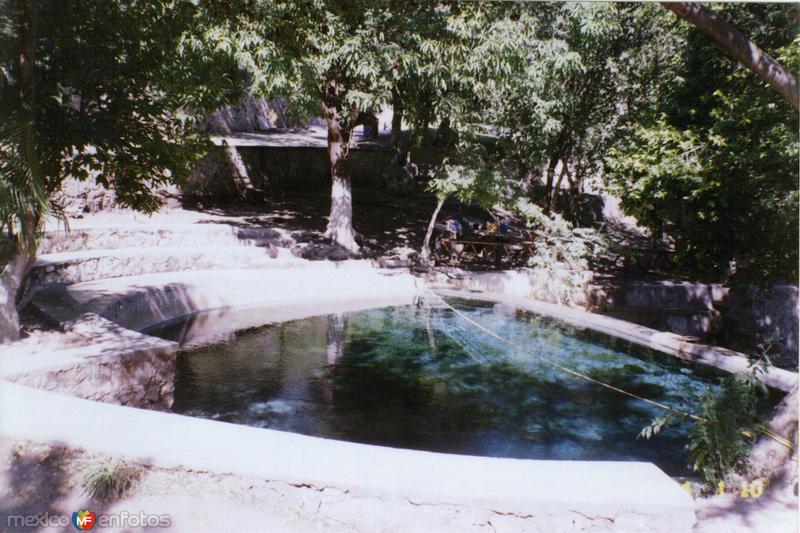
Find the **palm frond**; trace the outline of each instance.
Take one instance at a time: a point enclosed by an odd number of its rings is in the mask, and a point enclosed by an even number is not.
[[[52,213],[52,209],[46,184],[47,180],[42,170],[38,155],[33,121],[29,119],[7,120],[0,128],[0,232],[16,246],[28,248],[35,246],[45,216]]]

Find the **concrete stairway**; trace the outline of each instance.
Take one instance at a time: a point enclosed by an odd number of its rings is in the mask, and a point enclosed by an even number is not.
[[[292,255],[289,248],[294,242],[282,232],[271,228],[241,227],[225,224],[185,224],[158,228],[136,228],[83,229],[69,232],[59,231],[46,233],[40,247],[40,252],[29,276],[28,287],[33,288],[51,283],[71,284],[109,278],[156,273],[201,270],[256,268],[286,268],[304,264],[303,260]]]
[[[80,229],[69,231],[52,231],[45,233],[39,248],[40,256],[54,253],[71,252],[98,249],[112,249],[140,247],[209,245],[228,246],[256,246],[288,244],[291,240],[286,233],[272,228],[248,227],[237,227],[232,224],[182,224],[156,228],[128,227],[120,227],[104,229]]]

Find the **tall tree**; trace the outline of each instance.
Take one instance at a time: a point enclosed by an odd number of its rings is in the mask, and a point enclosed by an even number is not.
[[[20,283],[34,256],[36,234],[49,207],[48,195],[59,188],[64,177],[91,178],[115,190],[117,202],[146,212],[156,209],[160,202],[157,192],[159,185],[178,181],[190,172],[207,143],[194,126],[194,115],[221,104],[235,64],[196,54],[188,36],[200,14],[195,4],[188,0],[156,0],[152,1],[98,0],[37,3],[33,0],[22,0],[16,6],[5,5],[0,46],[0,215],[5,283],[9,325],[17,314],[14,305]],[[14,323],[8,330],[13,338]]]
[[[289,100],[289,112],[301,117],[319,113],[326,121],[328,133],[327,139],[331,178],[331,208],[325,236],[352,252],[358,251],[353,224],[352,188],[349,167],[350,149],[354,130],[382,106],[394,103],[398,121],[403,113],[416,120],[419,107],[412,104],[429,85],[415,81],[426,79],[430,64],[424,64],[422,51],[431,51],[437,20],[442,20],[455,6],[446,2],[427,2],[314,0],[303,2],[278,1],[264,2],[244,2],[234,9],[229,2],[218,8],[228,14],[227,23],[208,25],[206,37],[218,49],[228,52],[250,76],[252,92],[257,95],[285,95]]]
[[[35,117],[36,85],[35,70],[38,17],[36,0],[20,0],[18,7],[18,54],[3,54],[10,65],[17,73],[17,81],[15,89],[6,79],[1,86],[9,98],[16,102],[16,112],[7,116],[0,132],[0,229],[5,231],[5,236],[0,238],[0,342],[17,338],[19,334],[19,322],[16,308],[19,290],[26,274],[34,260],[36,248],[36,233],[41,215],[49,211],[49,202],[35,152]],[[7,36],[6,45],[13,43],[14,39]]]
[[[677,262],[682,274],[714,281],[753,283],[796,282],[798,273],[798,200],[797,177],[798,145],[797,114],[786,100],[741,65],[699,29],[685,23],[685,38],[676,55],[679,60],[671,75],[663,79],[662,97],[650,115],[622,130],[619,143],[609,152],[605,167],[606,175],[621,197],[623,208],[656,233],[663,231],[675,245]],[[728,4],[718,14],[749,35],[790,70],[800,70],[800,43],[790,6],[775,4]]]
[[[496,139],[496,156],[511,173],[524,181],[547,211],[552,208],[564,180],[569,184],[570,197],[579,191],[586,178],[598,176],[604,155],[620,127],[657,99],[659,70],[666,72],[675,52],[674,36],[665,22],[669,17],[655,6],[593,3],[556,4],[532,3],[514,6],[513,12],[486,12],[480,24],[466,76],[476,79],[473,85],[481,105],[474,107],[471,122],[492,126]]]

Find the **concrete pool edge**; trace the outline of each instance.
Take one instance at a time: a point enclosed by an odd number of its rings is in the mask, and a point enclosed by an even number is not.
[[[321,488],[325,486],[389,498],[401,497],[420,505],[454,504],[489,509],[494,513],[524,515],[534,522],[549,524],[572,512],[620,531],[688,531],[694,522],[691,498],[673,481],[651,463],[514,460],[429,453],[336,441],[90,401],[0,381],[0,433],[9,437],[64,444],[94,452],[126,457],[159,467],[230,473]],[[25,410],[15,409],[14,405],[26,405]]]
[[[178,351],[178,344],[145,334],[140,330],[183,317],[210,311],[216,311],[199,325],[202,333],[222,338],[238,330],[321,314],[413,303],[417,290],[415,279],[407,274],[370,268],[361,263],[347,264],[311,264],[305,268],[285,270],[222,270],[142,275],[80,283],[67,286],[56,285],[35,293],[32,303],[41,314],[64,329],[93,340],[90,345],[37,353],[15,353],[6,346],[0,348],[0,378],[46,390],[65,392],[82,398],[163,409],[166,402],[162,398],[172,390],[159,384],[154,373],[165,372]]]
[[[729,373],[747,372],[750,368],[746,355],[725,348],[686,341],[685,337],[672,333],[664,332],[629,322],[579,309],[497,293],[491,293],[457,289],[435,288],[435,293],[446,296],[506,304],[534,313],[554,318],[574,326],[588,329],[633,343],[672,356],[694,363],[713,367]],[[795,389],[798,384],[798,374],[784,369],[771,367],[757,377],[767,385],[787,393]]]
[[[349,493],[362,492],[419,505],[462,505],[485,509],[498,515],[515,515],[547,530],[570,530],[563,520],[581,521],[606,531],[689,531],[694,521],[692,499],[673,481],[651,463],[631,463],[515,460],[437,454],[348,443],[89,401],[5,381],[0,381],[0,435],[59,443],[92,451],[128,457],[164,467],[178,467],[245,475],[316,487],[334,486]],[[326,306],[379,306],[412,302],[419,289],[411,275],[345,267],[319,267],[323,278],[310,284],[307,273],[240,271],[143,276],[81,284],[66,293],[78,307],[62,310],[61,320],[72,315],[72,328],[117,328],[121,324],[140,328],[156,323],[150,318],[171,319],[187,311],[224,308],[225,301],[254,305],[269,303],[279,311],[275,316],[284,320],[295,318],[289,304],[315,309],[305,315],[325,313]],[[47,354],[25,366],[26,374],[46,376],[41,370],[53,371],[81,360],[88,366],[99,359],[129,356],[131,340],[143,343],[134,357],[156,352],[173,357],[178,346],[128,329],[116,348],[111,340],[60,354]],[[21,364],[0,357],[1,377],[15,379]],[[142,300],[166,306],[148,318],[142,312],[159,308],[140,305]],[[165,300],[179,294],[179,305],[173,306]],[[266,289],[258,287],[258,281],[274,284]],[[350,300],[340,298],[342,290],[349,291]],[[169,291],[153,290],[159,287],[172,287]]]

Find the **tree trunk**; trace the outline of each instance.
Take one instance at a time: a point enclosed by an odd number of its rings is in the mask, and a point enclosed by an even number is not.
[[[558,194],[560,190],[563,180],[568,169],[568,166],[565,160],[562,160],[562,167],[560,171],[559,176],[555,183],[548,201],[548,210],[556,206],[556,202]]]
[[[35,79],[34,70],[36,49],[37,19],[37,11],[36,0],[19,0],[19,7],[20,12],[19,25],[20,39],[19,46],[19,78],[20,94],[24,105],[29,106],[32,112],[32,108],[35,86]]]
[[[455,135],[453,130],[450,126],[450,118],[446,117],[441,120],[436,132],[436,142],[445,147],[451,146],[455,141]]]
[[[368,132],[366,136],[370,139],[375,140],[379,139],[379,120],[374,114],[370,114],[364,118],[364,125],[365,133]]]
[[[661,5],[695,26],[710,36],[719,44],[730,52],[735,58],[769,84],[791,104],[796,110],[800,110],[800,90],[797,79],[783,68],[780,64],[743,35],[738,29],[703,6],[695,2],[662,2]]]
[[[420,253],[421,258],[426,261],[430,259],[430,243],[437,218],[447,198],[445,197],[438,197],[437,205],[433,213],[427,229],[426,233]]]
[[[549,213],[552,207],[551,204],[551,198],[553,187],[554,172],[558,162],[558,157],[551,157],[550,161],[548,165],[546,176],[545,195],[546,211]]]
[[[403,113],[402,109],[395,108],[393,112],[392,118],[391,129],[391,142],[395,150],[399,151],[401,141],[402,123]]]
[[[342,128],[335,114],[329,113],[327,118],[328,130],[328,152],[330,164],[332,184],[331,195],[331,211],[325,236],[341,246],[351,253],[358,253],[359,248],[356,242],[352,219],[353,215],[352,200],[352,189],[349,162],[349,152],[350,130]]]
[[[394,94],[392,103],[393,111],[391,126],[391,143],[394,153],[394,157],[392,162],[398,166],[402,166],[405,162],[405,158],[402,152],[402,140],[401,136],[402,132],[402,128],[403,110],[399,95]]]
[[[15,254],[0,272],[0,343],[12,342],[20,338],[20,325],[17,307],[18,296],[28,272],[33,263],[35,255],[28,249],[23,248]]]
[[[20,326],[17,306],[26,277],[34,261],[36,252],[36,235],[39,222],[39,218],[32,205],[24,212],[19,214],[21,218],[15,245],[15,253],[0,271],[0,342],[16,341],[20,335]],[[30,129],[33,127],[34,100],[35,94],[35,72],[34,67],[36,58],[37,12],[36,0],[19,0],[19,26],[20,30],[19,55],[19,83],[21,102],[31,117]]]

